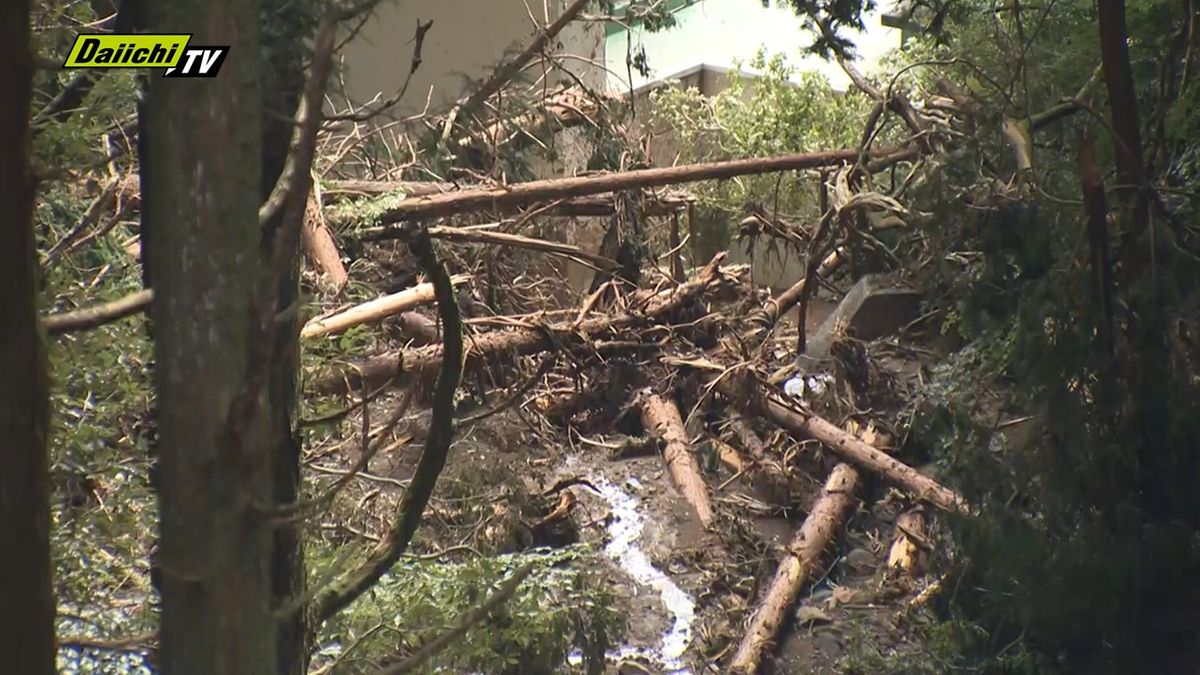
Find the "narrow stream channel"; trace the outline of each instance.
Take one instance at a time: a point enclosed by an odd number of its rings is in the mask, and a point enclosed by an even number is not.
[[[693,672],[685,664],[682,657],[692,641],[696,607],[690,595],[653,564],[640,545],[643,529],[643,519],[639,509],[640,500],[602,476],[589,476],[588,480],[594,485],[611,509],[612,517],[608,527],[609,541],[604,550],[637,585],[651,589],[658,595],[671,618],[671,624],[663,633],[657,648],[626,646],[610,651],[609,658],[616,661],[639,657],[656,665],[662,672],[677,675],[689,675]],[[637,487],[636,479],[630,478],[628,482]],[[571,662],[577,662],[577,657],[572,655]]]

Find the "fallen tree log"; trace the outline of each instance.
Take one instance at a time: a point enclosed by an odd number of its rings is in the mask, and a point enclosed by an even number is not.
[[[920,499],[925,500],[946,511],[964,511],[968,508],[962,496],[911,467],[866,443],[819,416],[809,413],[801,413],[773,399],[767,399],[759,408],[773,421],[789,430],[821,441],[838,456],[860,467],[871,471],[904,488]]]
[[[840,458],[858,467],[879,475],[905,489],[917,497],[947,511],[968,512],[968,505],[962,496],[909,466],[897,460],[812,412],[784,402],[756,379],[736,376],[709,360],[664,359],[665,363],[701,369],[719,373],[710,379],[711,385],[719,392],[740,407],[744,412],[761,416],[793,433],[820,441]]]
[[[810,412],[802,412],[771,397],[759,394],[751,403],[754,412],[762,414],[777,424],[791,431],[820,441],[841,458],[861,468],[869,470],[904,488],[918,498],[925,500],[946,511],[966,511],[967,505],[962,496],[911,467],[866,443],[828,421]]]
[[[731,661],[729,672],[747,675],[757,673],[764,656],[771,648],[781,627],[804,585],[812,579],[822,553],[843,521],[854,502],[859,479],[857,472],[848,464],[842,463],[834,467],[824,486],[820,496],[786,551],[774,577],[761,602],[752,616],[746,633]]]
[[[671,477],[684,498],[694,510],[704,526],[709,527],[714,515],[707,486],[700,473],[698,465],[690,450],[690,443],[678,407],[671,401],[647,390],[638,399],[643,425],[647,432],[662,438],[665,443],[663,456]]]
[[[750,315],[749,320],[755,332],[761,333],[774,326],[785,313],[800,302],[804,294],[808,278],[803,278],[771,300],[763,307]],[[826,256],[819,266],[817,272],[819,276],[826,276],[838,268],[845,258],[845,252],[843,248],[839,247]],[[798,317],[799,322],[805,321],[807,317]]]
[[[716,437],[711,437],[707,440],[717,452],[718,458],[736,473],[743,474],[751,470],[754,467],[750,460],[746,459],[737,449],[727,443]]]
[[[751,427],[746,419],[735,411],[728,416],[728,425],[733,432],[744,449],[748,451],[757,462],[766,459],[766,447],[763,441]]]
[[[854,163],[861,157],[858,149],[838,150],[713,162],[689,165],[646,169],[587,176],[542,180],[497,187],[458,191],[403,199],[384,211],[376,221],[382,225],[420,217],[445,216],[466,212],[523,205],[535,202],[708,180],[726,179],[746,175],[837,166]],[[915,146],[870,151],[869,156],[876,161],[871,165],[877,169],[887,164],[916,158],[920,151]]]
[[[684,284],[658,293],[645,293],[635,296],[635,305],[642,309],[617,316],[606,316],[579,322],[534,328],[521,328],[486,332],[469,340],[466,358],[468,367],[505,354],[512,356],[532,355],[561,346],[577,345],[582,341],[590,341],[599,335],[610,331],[627,329],[663,320],[672,312],[694,300],[723,278],[719,265],[726,255],[723,251],[694,277]],[[317,378],[313,386],[316,393],[331,394],[358,391],[364,386],[373,389],[394,378],[405,375],[428,376],[440,367],[442,356],[440,345],[431,345],[372,357],[361,361],[334,367]]]
[[[301,243],[306,258],[317,272],[321,274],[333,291],[338,292],[348,283],[348,276],[336,244],[326,223],[315,188],[310,194],[305,209]]]
[[[603,270],[615,269],[618,265],[615,261],[600,255],[592,253],[573,245],[527,237],[521,235],[492,231],[480,228],[432,227],[428,229],[430,238],[447,241],[465,243],[477,243],[503,245],[543,252],[575,259],[592,265]],[[404,228],[390,226],[361,229],[356,235],[361,240],[368,242],[406,237]]]
[[[321,181],[322,193],[330,203],[339,201],[356,196],[367,197],[376,197],[388,194],[401,194],[407,197],[414,197],[453,191],[459,189],[455,184],[447,182],[421,181],[381,181],[348,179]]]
[[[461,189],[450,183],[417,183],[398,181],[331,181],[331,189],[338,189],[341,196],[359,195],[371,197],[382,197],[386,195],[404,195],[403,199],[408,199],[431,195],[458,194],[493,188],[475,186]],[[613,200],[606,194],[592,194],[562,200],[543,211],[540,215],[566,217],[604,217],[613,215],[615,211]],[[670,191],[665,194],[646,194],[642,202],[643,215],[660,216],[678,213],[687,209],[694,199],[688,194]],[[326,207],[326,219],[336,227],[343,227],[360,220],[364,207],[357,202]],[[512,213],[528,206],[527,202],[497,205],[495,210],[501,213]]]
[[[435,296],[433,283],[424,283],[400,292],[372,300],[331,316],[317,318],[306,323],[299,334],[302,339],[308,339],[340,332],[364,323],[373,322],[433,301]],[[451,278],[451,284],[458,285],[470,279],[470,275],[456,275]]]

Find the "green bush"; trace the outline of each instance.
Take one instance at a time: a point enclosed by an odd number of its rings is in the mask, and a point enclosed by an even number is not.
[[[579,651],[588,673],[602,672],[605,652],[621,638],[623,623],[593,557],[595,553],[581,546],[555,550],[536,550],[514,555],[474,558],[462,563],[449,564],[411,559],[401,563],[367,594],[326,627],[318,644],[327,646],[337,641],[346,650],[337,672],[373,672],[378,661],[414,650],[457,625],[462,616],[477,606],[517,569],[533,560],[537,568],[506,601],[488,617],[432,659],[421,672],[455,673],[468,672],[539,674],[561,672],[571,651]]]

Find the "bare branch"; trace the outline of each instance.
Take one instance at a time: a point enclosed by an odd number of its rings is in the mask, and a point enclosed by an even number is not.
[[[144,289],[116,300],[83,309],[44,316],[42,320],[43,325],[49,335],[55,335],[92,329],[144,311],[153,299],[153,289]]]
[[[464,357],[463,326],[450,276],[436,254],[427,232],[417,232],[410,245],[435,287],[443,329],[441,370],[433,396],[430,428],[425,448],[398,512],[396,525],[372,553],[363,565],[317,593],[312,604],[312,614],[318,623],[325,621],[347,606],[368,589],[400,559],[419,527],[424,511],[447,459],[454,433],[454,396],[462,375]]]

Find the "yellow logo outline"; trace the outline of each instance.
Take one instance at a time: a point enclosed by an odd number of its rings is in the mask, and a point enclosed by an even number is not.
[[[67,69],[90,68],[174,68],[179,64],[193,35],[189,33],[157,34],[96,34],[79,34],[62,66]]]

